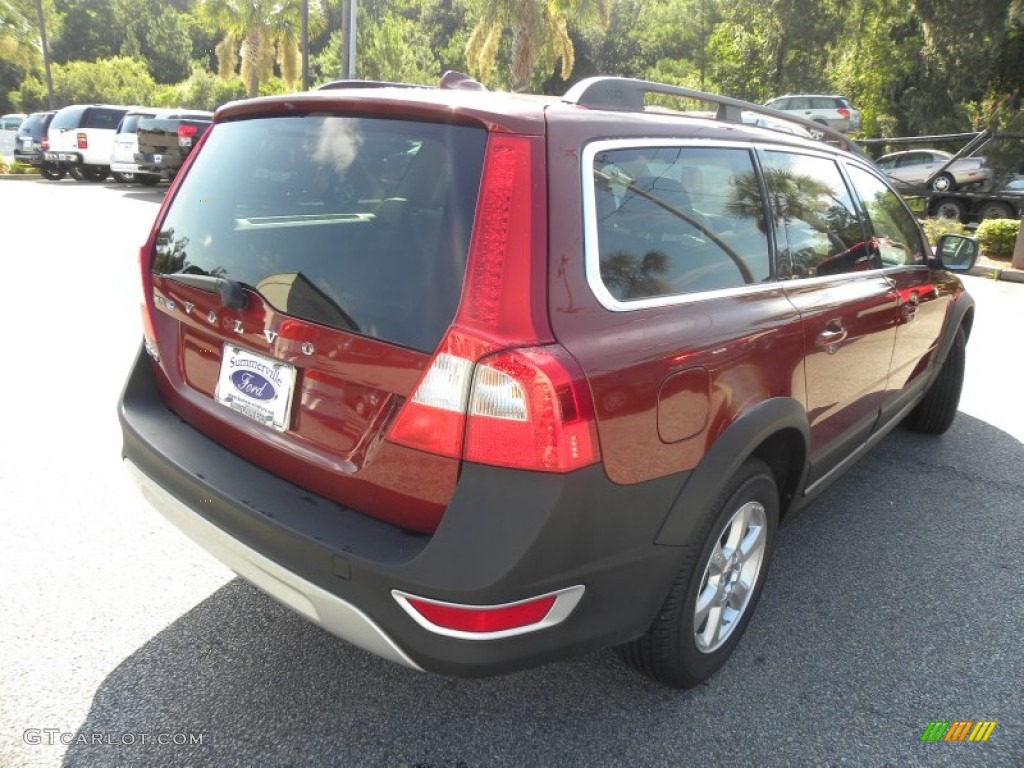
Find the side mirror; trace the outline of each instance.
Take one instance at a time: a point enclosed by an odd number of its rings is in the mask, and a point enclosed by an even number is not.
[[[940,237],[935,248],[936,258],[943,268],[956,272],[966,272],[973,268],[979,254],[978,244],[973,238],[962,235],[952,234],[945,234]]]

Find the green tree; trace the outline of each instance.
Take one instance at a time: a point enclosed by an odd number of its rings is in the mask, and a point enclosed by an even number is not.
[[[559,65],[563,79],[567,79],[574,66],[574,48],[568,32],[570,21],[582,28],[594,24],[607,25],[610,8],[610,0],[473,0],[470,6],[476,21],[467,44],[466,57],[471,72],[485,82],[490,82],[504,33],[510,31],[509,70],[512,88],[518,91],[526,88],[536,69],[542,77],[550,76]]]
[[[123,57],[113,57],[95,62],[76,61],[54,65],[53,76],[55,107],[78,103],[147,104],[151,102],[157,87],[144,62]],[[31,111],[45,108],[47,98],[45,84],[35,74],[27,76],[19,90],[13,94],[14,100],[22,111]]]

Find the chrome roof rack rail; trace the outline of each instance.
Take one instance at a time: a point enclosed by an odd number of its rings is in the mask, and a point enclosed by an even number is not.
[[[596,109],[643,112],[645,108],[645,98],[647,94],[662,94],[707,102],[718,105],[714,120],[741,124],[743,111],[751,112],[782,122],[788,122],[823,136],[823,140],[842,149],[863,156],[863,151],[850,139],[843,134],[825,125],[800,117],[772,110],[764,106],[736,99],[673,85],[622,77],[601,76],[584,79],[572,86],[562,98],[563,102]],[[761,126],[771,130],[781,130],[767,125]]]

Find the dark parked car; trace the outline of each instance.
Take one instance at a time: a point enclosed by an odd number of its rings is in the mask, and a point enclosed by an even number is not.
[[[52,180],[58,180],[66,176],[66,171],[56,165],[45,160],[44,155],[49,146],[47,132],[50,124],[56,111],[31,113],[20,125],[17,135],[14,156],[16,161],[30,164],[35,167],[43,177]]]
[[[612,645],[632,666],[673,687],[694,686],[721,666],[739,641],[765,583],[779,526],[820,495],[859,455],[901,422],[924,433],[942,434],[955,418],[975,305],[952,270],[969,270],[978,252],[969,237],[945,236],[933,254],[914,217],[880,172],[840,134],[823,127],[833,145],[743,123],[743,112],[765,108],[667,85],[617,78],[585,79],[559,99],[486,92],[451,76],[456,88],[347,87],[239,102],[224,107],[172,189],[141,253],[144,341],[120,401],[124,462],[150,503],[232,569],[302,615],[357,645],[412,668],[459,675],[493,675]],[[644,108],[649,95],[700,99],[719,106],[711,119]]]
[[[134,156],[139,171],[165,178],[173,178],[189,154],[210,125],[213,117],[212,113],[196,111],[190,111],[153,118],[140,119],[136,129],[138,149]]]

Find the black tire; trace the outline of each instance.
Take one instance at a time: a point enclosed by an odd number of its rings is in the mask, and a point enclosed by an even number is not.
[[[45,179],[53,181],[58,181],[64,178],[67,172],[65,170],[52,167],[40,166],[38,169],[41,176]]]
[[[980,219],[1004,219],[1017,218],[1008,204],[997,201],[989,201],[981,205],[978,214]]]
[[[741,466],[722,491],[712,508],[706,511],[699,540],[685,549],[687,553],[662,607],[647,632],[636,640],[616,648],[617,655],[628,665],[662,683],[675,688],[689,688],[703,682],[722,666],[740,640],[759,599],[771,560],[778,520],[779,498],[775,479],[769,467],[760,459],[750,459]],[[764,542],[746,596],[734,618],[719,620],[725,634],[703,651],[698,646],[697,630],[703,627],[709,631],[710,611],[720,604],[721,616],[733,608],[735,578],[742,582],[743,570],[735,571],[734,556],[720,561],[716,556],[730,551],[723,543],[730,532],[741,531],[740,542],[756,536],[755,527],[759,529]],[[698,597],[703,594],[710,610],[699,626],[696,615]],[[712,574],[712,555],[722,564],[734,563],[719,574]],[[745,510],[758,525],[736,521]],[[718,579],[718,584],[712,584],[710,579]],[[724,586],[732,580],[733,587]]]
[[[907,426],[920,433],[938,435],[945,433],[951,425],[957,413],[963,383],[966,358],[966,337],[962,328],[958,328],[952,345],[940,371],[924,397],[906,419]]]
[[[85,165],[81,167],[82,176],[87,181],[95,183],[104,181],[109,176],[109,169],[103,166]]]
[[[135,180],[144,186],[154,186],[158,184],[160,180],[160,176],[149,174],[135,174]]]
[[[944,172],[931,181],[931,190],[939,192],[951,192],[956,190],[957,186],[954,178],[951,174]]]
[[[137,181],[136,174],[130,173],[112,172],[113,179],[117,182],[122,183],[132,183]]]
[[[963,221],[967,213],[967,208],[963,202],[954,198],[948,198],[937,201],[933,206],[932,211],[933,215],[939,218],[944,218],[959,221]]]

